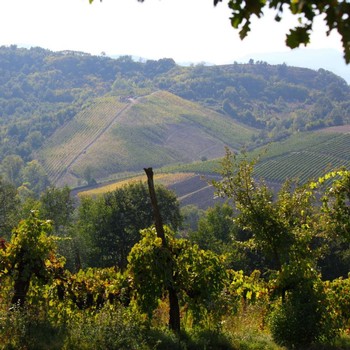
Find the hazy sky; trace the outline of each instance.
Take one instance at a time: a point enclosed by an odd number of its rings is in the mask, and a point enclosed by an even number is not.
[[[288,18],[277,24],[273,19],[273,14],[267,14],[264,18],[254,22],[252,31],[244,41],[239,40],[238,31],[230,27],[230,13],[226,3],[221,3],[214,9],[213,0],[147,0],[143,3],[132,0],[96,0],[91,6],[87,0],[0,0],[0,45],[38,46],[56,51],[67,49],[99,54],[103,51],[108,55],[128,54],[153,59],[168,57],[174,58],[178,62],[208,62],[217,64],[230,63],[243,57],[255,53],[288,51],[284,43],[286,33],[293,19]],[[335,48],[341,50],[340,40],[336,34],[326,38],[325,29],[321,19],[316,25],[310,48]]]

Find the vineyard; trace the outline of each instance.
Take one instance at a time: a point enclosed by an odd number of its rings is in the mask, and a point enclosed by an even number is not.
[[[51,181],[55,183],[59,182],[60,178],[68,172],[70,167],[79,157],[83,156],[94,141],[112,124],[115,119],[128,105],[120,102],[113,96],[108,98],[99,99],[91,106],[86,108],[77,115],[74,119],[59,130],[55,134],[43,148],[38,156],[45,168]]]
[[[139,173],[145,167],[158,168],[160,172],[188,172],[204,174],[217,173],[219,166],[218,161],[224,154],[225,145],[237,151],[248,143],[254,130],[244,126],[223,115],[164,91],[158,91],[123,103],[117,97],[106,97],[97,99],[93,104],[83,110],[71,121],[55,133],[38,155],[52,182],[58,185],[67,184],[74,187],[83,183],[85,171],[89,169],[93,178],[99,181],[114,178],[119,178],[118,174],[129,173]],[[350,155],[347,151],[350,145],[350,133],[328,132],[308,132],[298,133],[281,142],[277,142],[251,152],[252,157],[260,157],[255,172],[256,176],[271,182],[283,183],[287,178],[298,178],[301,182],[320,176],[330,169],[342,167],[350,168]]]
[[[105,194],[105,193],[114,191],[117,189],[132,183],[143,182],[147,181],[146,175],[139,175],[130,178],[118,181],[89,190],[79,192],[79,196],[95,196]],[[159,184],[161,184],[167,187],[191,178],[195,175],[192,173],[157,173],[154,177],[155,181]]]
[[[127,172],[140,172],[145,167],[159,168],[163,166],[175,164],[186,164],[203,159],[211,159],[223,156],[225,146],[238,149],[248,142],[253,133],[251,129],[234,122],[231,118],[207,109],[195,103],[187,101],[168,92],[160,91],[148,95],[131,99],[128,104],[123,104],[110,98],[100,99],[89,108],[83,111],[73,120],[56,133],[40,154],[40,158],[48,172],[51,180],[57,185],[67,184],[73,187],[83,183],[85,169],[90,169],[93,178],[101,182],[108,178],[115,178],[119,174]]]
[[[255,176],[274,183],[282,183],[287,179],[297,179],[302,182],[304,182],[311,178],[316,178],[321,176],[326,172],[332,169],[341,167],[350,168],[350,133],[335,133],[313,132],[294,135],[283,142],[273,143],[269,145],[251,152],[248,155],[249,159],[260,158],[255,167]],[[161,171],[172,172],[192,172],[200,174],[218,174],[220,167],[220,158],[204,161],[199,161],[188,164],[174,165],[161,168]]]
[[[155,130],[152,141],[161,141],[170,146],[183,136],[181,134],[187,130],[190,135],[194,128],[206,139],[214,138],[216,143],[227,144],[234,148],[239,148],[249,141],[254,131],[250,128],[235,122],[230,118],[207,109],[195,103],[186,100],[165,91],[159,91],[140,99],[140,103],[134,106],[128,113],[128,121],[124,121],[126,125],[131,125],[137,128],[142,127],[147,129]],[[179,128],[180,125],[183,125],[186,129]],[[173,128],[174,124],[179,127]],[[210,144],[205,147],[210,148]],[[187,140],[181,140],[182,143]]]
[[[326,172],[332,169],[341,167],[350,168],[350,155],[348,151],[350,148],[350,134],[321,133],[317,133],[297,135],[285,142],[271,145],[266,154],[257,165],[255,171],[256,176],[263,178],[268,181],[282,183],[288,178],[298,179],[303,182],[310,178],[315,178],[321,176]]]

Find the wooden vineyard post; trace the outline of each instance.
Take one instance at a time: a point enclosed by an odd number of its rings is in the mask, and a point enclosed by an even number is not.
[[[145,168],[144,170],[147,176],[147,179],[153,213],[154,217],[157,236],[162,239],[162,244],[163,248],[168,249],[168,247],[165,235],[162,219],[159,209],[156,195],[154,185],[153,176],[153,172],[152,168]],[[170,308],[169,313],[169,328],[175,332],[175,333],[179,334],[180,330],[180,311],[178,297],[175,289],[173,285],[174,284],[173,277],[173,272],[172,277],[170,283],[167,287],[169,295],[169,304]]]

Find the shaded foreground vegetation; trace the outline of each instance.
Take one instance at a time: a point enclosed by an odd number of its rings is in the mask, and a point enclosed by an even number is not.
[[[350,173],[344,170],[333,171],[318,179],[302,185],[287,182],[276,195],[263,183],[252,179],[254,163],[228,152],[221,166],[223,181],[213,183],[219,193],[231,201],[203,212],[183,211],[185,219],[181,224],[181,214],[175,196],[163,187],[155,187],[164,224],[165,243],[152,225],[152,210],[146,184],[134,183],[93,199],[85,197],[75,206],[67,188],[61,189],[49,188],[38,201],[30,198],[20,204],[15,197],[2,197],[7,209],[0,217],[2,227],[16,227],[1,240],[0,257],[0,320],[1,348],[6,349],[290,349],[349,349],[350,305],[349,247],[350,233]],[[180,311],[180,331],[174,332],[168,329],[170,307],[168,298],[170,289],[175,293]],[[1,181],[1,189],[10,189],[11,185]],[[197,217],[189,226],[189,216]]]

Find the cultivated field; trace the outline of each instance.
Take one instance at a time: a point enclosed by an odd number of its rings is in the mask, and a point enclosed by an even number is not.
[[[96,196],[101,195],[108,192],[111,192],[119,188],[132,183],[141,182],[147,182],[147,178],[145,174],[144,175],[140,175],[129,178],[111,183],[105,185],[97,186],[95,188],[78,192],[78,196]],[[157,184],[161,184],[167,187],[195,177],[195,173],[156,173],[154,176],[154,182]]]
[[[63,128],[53,135],[52,139],[44,148],[40,154],[40,159],[49,173],[51,181],[57,185],[67,184],[73,187],[78,185],[78,178],[82,182],[86,168],[90,169],[93,178],[99,180],[124,172],[139,172],[146,167],[158,168],[175,164],[185,164],[204,159],[210,159],[223,156],[225,145],[237,150],[250,140],[253,130],[237,123],[228,117],[205,108],[167,92],[160,91],[134,99],[125,104],[121,103],[116,97],[101,99],[78,115]]]
[[[115,120],[129,105],[121,102],[115,97],[97,99],[93,105],[84,109],[72,120],[54,134],[44,146],[38,156],[45,168],[52,183],[60,184],[64,176],[70,172],[72,166],[79,158],[86,154],[91,145],[107,130]]]
[[[350,169],[350,134],[346,133],[334,133],[321,131],[319,132],[298,134],[293,136],[284,142],[273,144],[269,147],[266,153],[256,167],[256,176],[264,178],[265,180],[279,183],[283,182],[288,178],[297,178],[304,183],[307,179],[314,178],[321,176],[326,172],[332,169],[342,167]]]

